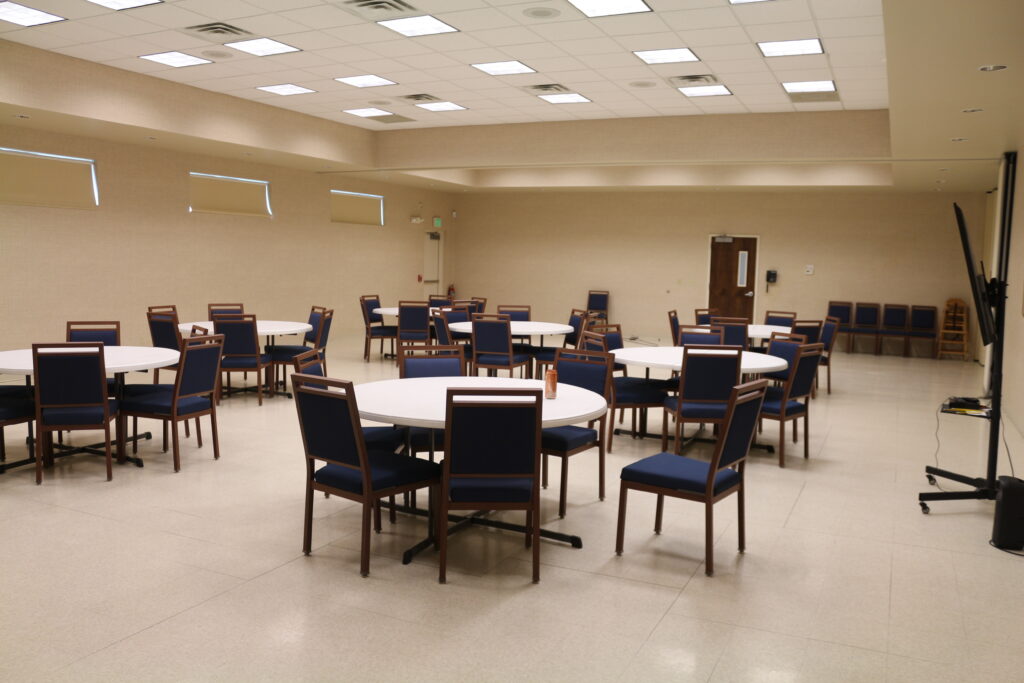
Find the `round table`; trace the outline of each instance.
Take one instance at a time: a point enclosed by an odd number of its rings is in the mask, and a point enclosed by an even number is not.
[[[471,376],[467,377],[437,377],[394,379],[358,384],[355,388],[360,417],[372,421],[418,427],[444,429],[446,420],[446,397],[448,388],[511,388],[544,389],[544,382],[539,380]],[[599,418],[607,411],[607,403],[601,395],[575,386],[559,383],[557,389],[557,398],[544,400],[542,404],[542,426],[546,428],[576,424]]]
[[[106,372],[115,374],[164,367],[177,363],[180,357],[179,351],[160,347],[122,346],[104,346],[104,361]],[[18,349],[0,352],[0,373],[5,374],[31,375],[33,372],[32,349]]]
[[[381,307],[372,309],[372,313],[381,315],[397,317],[399,314],[399,307],[395,306],[396,307]],[[436,316],[442,308],[436,307],[430,307],[430,316]]]
[[[312,331],[312,327],[309,323],[299,322],[257,319],[256,324],[258,336],[269,336],[303,334]],[[186,334],[190,333],[193,325],[198,325],[207,329],[213,334],[215,324],[211,321],[179,323],[178,328],[181,333]]]
[[[792,328],[787,326],[760,324],[750,324],[748,327],[748,337],[751,339],[769,339],[773,333],[790,333]]]
[[[524,321],[510,320],[510,327],[512,337],[521,336],[568,334],[574,331],[573,327],[567,324],[537,321]],[[472,333],[472,322],[456,322],[449,325],[450,331],[461,333]]]
[[[657,346],[653,347],[629,347],[612,350],[617,363],[678,371],[682,368],[683,352],[684,347],[678,346]],[[743,350],[741,358],[741,372],[747,374],[782,371],[788,367],[787,361],[780,357]]]

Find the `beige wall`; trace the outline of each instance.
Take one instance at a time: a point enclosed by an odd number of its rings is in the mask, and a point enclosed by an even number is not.
[[[148,304],[177,304],[183,320],[204,319],[208,302],[243,301],[247,310],[267,319],[305,319],[312,303],[336,309],[335,331],[362,329],[357,296],[377,292],[392,306],[400,298],[421,298],[425,290],[415,280],[423,265],[423,243],[431,215],[450,216],[452,206],[446,194],[277,167],[169,152],[153,148],[0,126],[0,146],[93,158],[97,162],[101,206],[93,210],[55,209],[0,204],[0,268],[4,283],[0,306],[0,348],[20,348],[37,341],[62,341],[67,319],[121,320],[123,343],[150,343],[144,315]],[[189,170],[271,180],[272,218],[187,213]],[[328,215],[329,188],[385,194],[386,226],[377,228],[330,223]],[[409,216],[421,212],[428,223],[410,225]]]
[[[957,200],[964,208],[980,245],[985,195],[801,192],[652,192],[532,193],[463,194],[459,200],[459,234],[455,252],[460,292],[488,297],[492,303],[532,303],[536,319],[565,320],[571,307],[584,306],[588,289],[610,289],[612,320],[623,323],[626,334],[665,336],[668,328],[666,312],[674,308],[688,321],[694,308],[706,305],[709,236],[721,233],[760,236],[755,319],[761,319],[766,309],[796,310],[802,316],[822,317],[829,299],[943,306],[949,297],[970,298],[950,204]],[[765,293],[764,270],[778,269],[780,282]],[[802,275],[805,264],[815,265],[815,275]]]

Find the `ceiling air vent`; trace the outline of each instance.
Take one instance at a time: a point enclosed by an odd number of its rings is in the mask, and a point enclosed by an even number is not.
[[[221,43],[226,38],[252,35],[250,32],[238,27],[222,22],[215,22],[187,27],[181,31],[193,37],[199,37],[206,40]]]
[[[835,102],[840,101],[838,92],[832,91],[830,92],[787,93],[790,99],[793,103]]]
[[[706,85],[714,85],[719,83],[717,77],[711,74],[702,74],[698,75],[690,75],[676,76],[667,78],[668,83],[674,87],[688,87]]]
[[[402,96],[402,99],[414,102],[437,102],[442,100],[435,96],[428,94],[422,93],[420,94],[414,94],[410,95]]]
[[[524,86],[522,89],[532,94],[570,93],[570,89],[563,85],[559,84],[542,84],[536,85]]]
[[[427,13],[418,9],[404,0],[345,0],[340,4],[343,9],[363,19],[374,22],[422,15]]]
[[[389,124],[409,122],[414,121],[414,119],[395,114],[385,116],[369,117],[368,120]]]

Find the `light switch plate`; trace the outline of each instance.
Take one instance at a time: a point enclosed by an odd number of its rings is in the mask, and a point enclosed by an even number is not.
[[[813,275],[814,273],[814,266],[809,264],[805,265],[804,272],[805,275]]]

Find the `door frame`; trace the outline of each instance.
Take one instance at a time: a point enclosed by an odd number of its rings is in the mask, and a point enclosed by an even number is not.
[[[708,235],[706,255],[706,274],[703,298],[705,302],[705,307],[709,305],[711,269],[712,258],[711,253],[714,238],[725,236],[739,238],[753,238],[756,242],[756,250],[754,264],[754,282],[750,289],[754,293],[751,317],[751,323],[755,323],[758,306],[759,293],[758,289],[760,270],[759,262],[761,249],[760,235],[738,233],[713,233]]]

